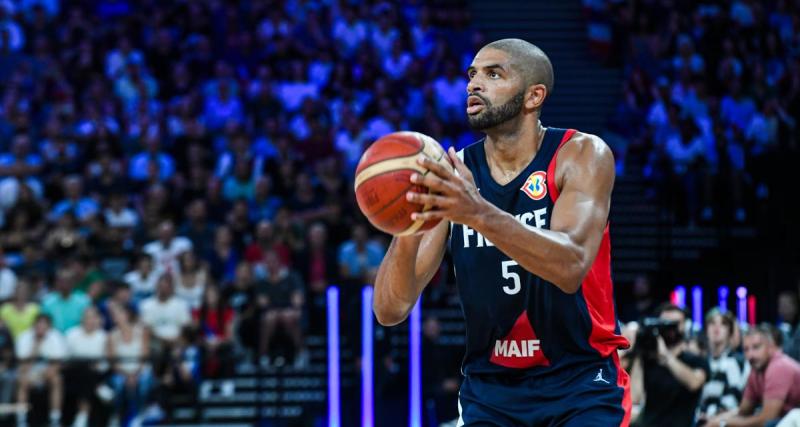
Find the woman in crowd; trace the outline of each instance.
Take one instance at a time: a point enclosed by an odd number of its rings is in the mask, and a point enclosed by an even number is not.
[[[179,263],[180,267],[179,271],[175,272],[175,295],[185,301],[191,309],[199,308],[202,303],[203,295],[208,283],[209,277],[207,265],[199,260],[193,251],[186,251],[179,256]]]
[[[108,368],[106,361],[108,345],[106,332],[102,328],[102,318],[95,306],[90,306],[85,309],[82,317],[81,324],[68,330],[66,334],[66,343],[71,359],[65,370],[65,395],[69,397],[76,396],[78,403],[78,412],[72,427],[84,427],[101,423],[99,420],[89,418],[93,401],[96,402],[95,397],[110,398],[107,387],[103,387],[102,382]]]
[[[152,383],[152,376],[149,361],[149,334],[147,329],[140,324],[134,310],[128,306],[121,309],[111,311],[115,326],[110,335],[108,342],[108,353],[112,362],[112,382],[114,386],[117,407],[123,426],[127,426],[144,403]]]

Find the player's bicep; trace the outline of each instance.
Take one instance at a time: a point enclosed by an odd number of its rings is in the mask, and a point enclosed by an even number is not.
[[[449,221],[443,220],[433,228],[423,234],[418,251],[415,267],[415,274],[416,282],[421,286],[426,285],[433,277],[440,266],[446,249],[446,244],[450,226]]]
[[[597,251],[607,222],[610,205],[610,198],[614,180],[614,160],[609,148],[601,140],[587,137],[578,143],[564,146],[559,156],[558,168],[562,168],[562,188],[556,201],[551,219],[550,230],[566,233],[574,244],[578,245],[593,258]],[[560,176],[557,169],[556,179]]]

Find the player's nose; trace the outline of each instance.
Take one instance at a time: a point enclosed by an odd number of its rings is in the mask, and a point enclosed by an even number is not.
[[[468,83],[466,87],[466,90],[468,94],[470,94],[474,92],[483,92],[484,88],[480,81],[477,77],[473,77]]]

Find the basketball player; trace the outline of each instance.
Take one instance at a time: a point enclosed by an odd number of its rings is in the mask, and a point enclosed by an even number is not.
[[[505,39],[488,44],[478,52],[468,70],[467,111],[469,126],[486,134],[485,138],[457,153],[451,148],[448,154],[455,167],[455,174],[427,159],[418,159],[431,173],[412,176],[411,182],[429,187],[435,194],[407,193],[407,200],[432,207],[411,217],[419,220],[444,219],[439,225],[421,235],[394,238],[379,270],[375,285],[374,310],[381,325],[393,325],[403,321],[440,264],[446,247],[450,248],[466,324],[467,347],[462,369],[465,378],[459,393],[460,426],[528,426],[596,427],[625,426],[629,424],[630,404],[628,376],[620,367],[616,349],[629,346],[627,340],[620,335],[614,310],[607,217],[615,174],[613,157],[607,145],[598,137],[571,130],[544,128],[538,119],[544,102],[553,89],[553,68],[547,56],[537,47],[520,39]]]

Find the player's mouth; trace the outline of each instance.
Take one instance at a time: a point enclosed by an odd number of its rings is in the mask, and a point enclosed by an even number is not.
[[[475,95],[473,95],[468,97],[467,103],[467,107],[466,111],[468,115],[473,115],[478,113],[482,111],[485,105],[482,99]]]

